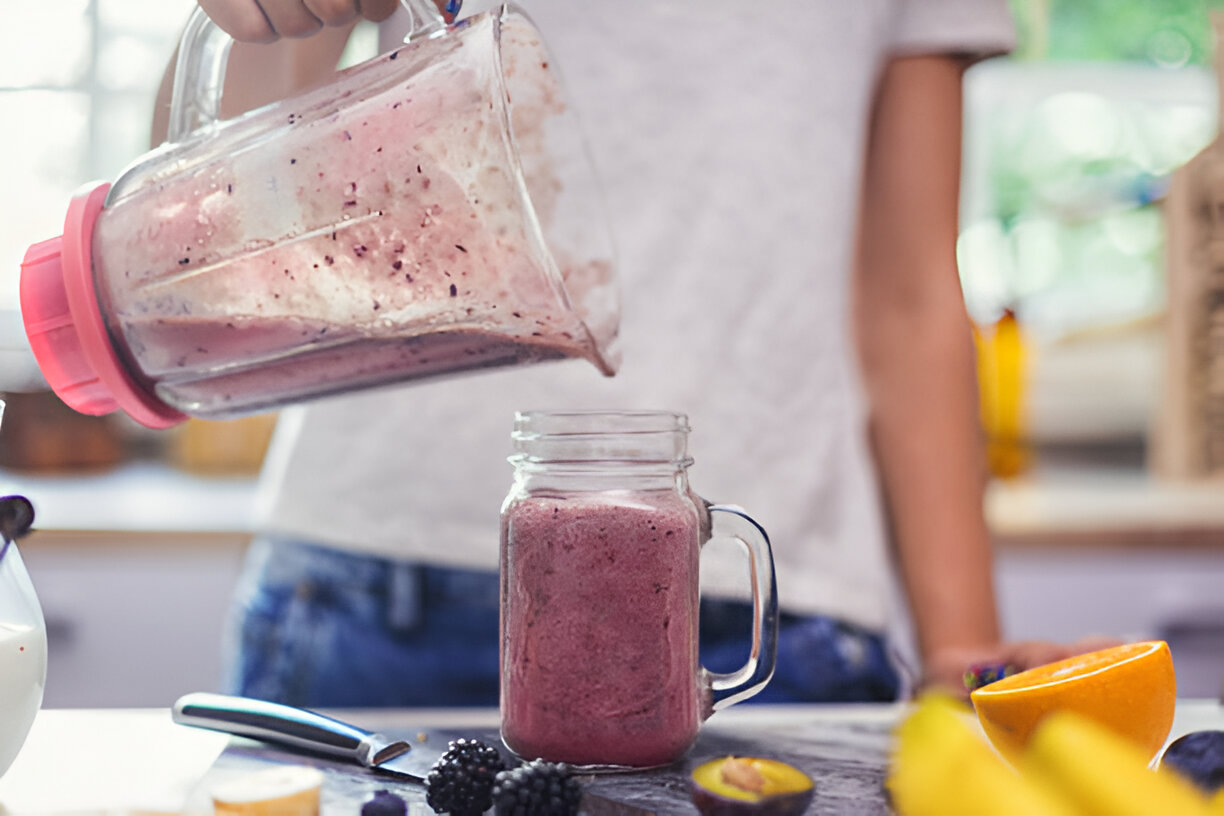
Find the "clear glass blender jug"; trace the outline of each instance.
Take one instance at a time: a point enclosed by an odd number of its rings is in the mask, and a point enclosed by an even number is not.
[[[330,85],[225,122],[216,117],[229,39],[198,10],[181,42],[168,143],[134,163],[114,184],[86,188],[70,205],[63,236],[31,247],[22,268],[22,309],[31,346],[50,385],[74,409],[95,415],[121,409],[145,425],[164,428],[190,416],[225,419],[324,395],[483,368],[569,357],[587,359],[608,375],[617,370],[619,305],[599,192],[551,59],[532,21],[511,4],[447,27],[427,0],[416,0],[418,27],[402,47],[341,73]]]

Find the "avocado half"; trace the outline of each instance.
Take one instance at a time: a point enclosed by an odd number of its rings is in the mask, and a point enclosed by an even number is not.
[[[808,775],[796,768],[780,761],[764,758],[726,756],[705,762],[695,767],[690,776],[690,788],[693,801],[703,816],[758,816],[762,814],[773,816],[798,816],[806,810],[815,792],[814,782]]]

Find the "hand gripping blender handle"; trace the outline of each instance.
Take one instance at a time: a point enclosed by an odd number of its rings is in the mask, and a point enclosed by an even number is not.
[[[198,5],[191,16],[180,40],[175,70],[170,109],[167,141],[172,143],[185,140],[194,132],[215,122],[220,118],[220,105],[228,57],[233,41]],[[432,0],[400,0],[411,16],[411,29],[404,42],[445,31],[446,21]],[[458,9],[460,3],[449,3],[448,8]]]
[[[740,669],[729,673],[718,673],[705,670],[711,692],[713,712],[752,697],[767,685],[775,670],[777,653],[778,615],[776,577],[769,538],[763,528],[740,508],[728,505],[709,505],[712,532],[711,538],[729,538],[739,541],[748,550],[753,602],[753,627],[751,652],[747,661]]]

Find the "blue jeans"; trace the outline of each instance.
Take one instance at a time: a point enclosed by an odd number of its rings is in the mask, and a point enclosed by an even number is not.
[[[263,538],[253,543],[238,591],[228,647],[227,692],[309,707],[496,706],[498,702],[499,585],[496,572],[436,567],[388,560],[285,540]],[[782,615],[777,670],[773,680],[753,702],[885,701],[895,699],[900,685],[880,637],[825,618]],[[701,659],[710,670],[729,671],[737,669],[747,656],[751,608],[747,603],[706,599],[701,610]]]

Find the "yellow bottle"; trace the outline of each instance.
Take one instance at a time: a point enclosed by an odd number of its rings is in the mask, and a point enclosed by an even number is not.
[[[987,458],[990,472],[994,477],[1007,478],[1022,474],[1028,469],[1031,459],[1027,435],[1026,396],[1027,355],[1025,334],[1013,310],[1005,309],[997,321],[990,326],[976,329],[981,416],[987,442]]]

